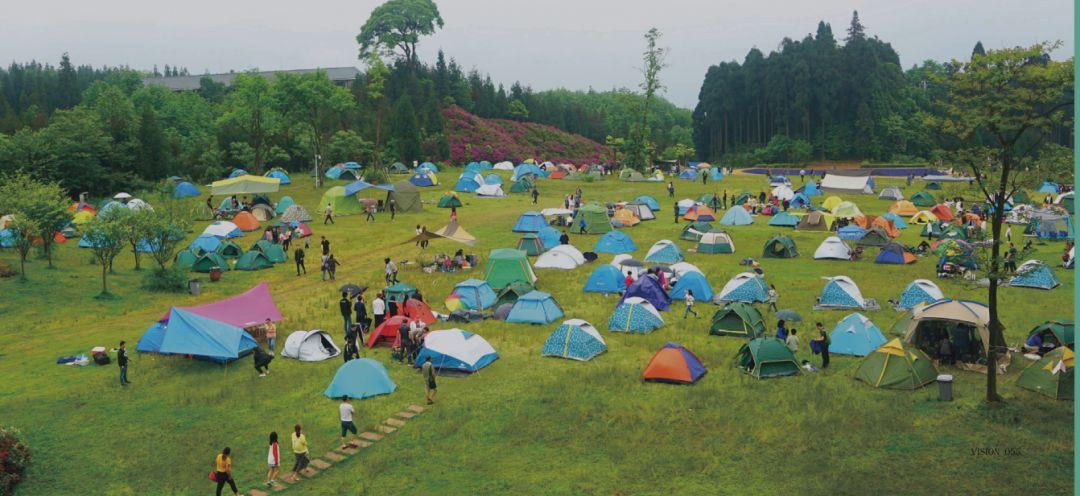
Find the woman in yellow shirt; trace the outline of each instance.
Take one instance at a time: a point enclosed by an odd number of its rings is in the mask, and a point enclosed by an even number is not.
[[[222,488],[228,483],[234,495],[239,495],[236,484],[232,477],[231,448],[225,447],[221,453],[215,458],[215,480],[217,485],[216,492],[216,496],[221,496]]]
[[[291,436],[292,447],[295,458],[294,466],[290,476],[293,483],[299,481],[299,473],[307,467],[308,463],[308,444],[305,436],[302,432],[302,428],[300,424],[294,425],[294,432]]]

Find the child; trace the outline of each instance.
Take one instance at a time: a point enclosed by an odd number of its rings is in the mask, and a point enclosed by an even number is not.
[[[267,479],[265,483],[266,487],[273,487],[276,483],[276,477],[280,470],[280,455],[278,441],[278,435],[276,431],[270,433],[269,438],[268,461],[268,466]]]
[[[686,319],[689,314],[693,314],[696,318],[699,315],[693,309],[693,305],[695,301],[692,290],[687,290],[684,298],[685,300],[685,304],[684,319]]]

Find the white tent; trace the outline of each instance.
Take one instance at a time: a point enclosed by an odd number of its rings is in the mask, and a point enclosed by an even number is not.
[[[883,189],[879,195],[879,199],[892,200],[896,201],[905,199],[901,190],[896,186],[888,186]]]
[[[697,203],[695,200],[686,198],[678,201],[677,204],[680,210],[680,213],[692,207]]]
[[[1072,199],[1075,195],[1075,191],[1069,191],[1071,192],[1064,193],[1057,196],[1054,201],[1055,204],[1061,204],[1066,198]]]
[[[772,195],[782,201],[786,200],[789,201],[793,199],[795,195],[794,191],[787,185],[782,184],[776,187],[772,190]]]
[[[533,267],[540,269],[543,268],[550,268],[566,270],[570,270],[576,268],[580,265],[574,258],[574,257],[566,252],[553,249],[539,255]]]
[[[489,364],[499,357],[493,347],[480,335],[459,329],[454,329],[432,331],[424,338],[424,346],[417,360],[417,367],[426,356],[432,356],[432,363],[437,367],[473,372]]]
[[[148,203],[141,199],[137,198],[134,198],[129,200],[126,204],[128,208],[134,211],[146,210],[153,211],[153,209]]]
[[[291,358],[309,362],[326,360],[337,356],[341,353],[339,348],[334,343],[329,333],[321,330],[310,330],[308,331],[297,331],[290,334],[286,340],[281,353],[282,357]]]
[[[559,252],[565,254],[570,257],[579,265],[586,263],[586,260],[582,252],[572,245],[566,244],[562,244],[552,248],[550,251]]]
[[[851,254],[851,250],[845,242],[836,236],[832,236],[825,239],[814,252],[813,259],[820,259],[850,260]]]
[[[501,186],[497,184],[484,184],[477,188],[475,192],[478,197],[497,198],[505,197],[506,196]]]
[[[541,210],[541,214],[546,217],[557,216],[573,216],[573,211],[568,209],[562,208],[548,208]]]
[[[870,184],[870,176],[842,176],[830,174],[826,174],[821,183],[821,189],[827,192],[854,193],[855,194],[872,194],[873,190]]]
[[[704,275],[702,271],[696,266],[690,263],[686,262],[680,262],[675,264],[670,265],[669,268],[674,272],[677,277],[682,277],[685,273],[690,272],[696,272],[700,273]]]
[[[128,193],[124,192],[121,192],[114,195],[112,199],[119,200],[128,199],[133,198],[131,197],[133,196]]]
[[[214,236],[222,238],[228,237],[232,232],[239,230],[237,225],[228,221],[217,221],[207,226],[201,234]]]
[[[635,277],[646,271],[646,269],[643,265],[635,266],[624,265],[623,262],[634,259],[630,254],[616,254],[609,264],[619,269],[621,274],[625,274],[630,271]]]
[[[508,161],[502,161],[494,164],[493,169],[497,170],[514,171],[514,164]]]

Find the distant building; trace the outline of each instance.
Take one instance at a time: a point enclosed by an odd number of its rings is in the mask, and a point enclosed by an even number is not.
[[[156,85],[165,87],[173,91],[194,91],[199,89],[201,78],[207,77],[216,82],[228,87],[232,85],[234,78],[244,72],[229,72],[231,73],[195,75],[143,78],[144,85]],[[320,70],[326,73],[331,82],[339,86],[348,86],[361,73],[356,67],[334,67],[336,68],[303,69],[257,72],[257,74],[269,80],[273,80],[278,73],[302,74],[313,73]]]

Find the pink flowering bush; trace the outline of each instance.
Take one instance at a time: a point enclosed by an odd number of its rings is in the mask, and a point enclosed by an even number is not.
[[[550,126],[499,119],[485,119],[474,116],[458,106],[447,106],[443,111],[445,122],[445,131],[450,151],[450,161],[457,164],[485,160],[496,162],[507,160],[517,163],[529,158],[560,163],[566,162],[576,164],[601,162],[608,153],[606,147],[579,135],[571,134]]]

